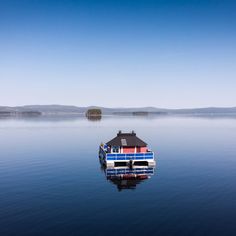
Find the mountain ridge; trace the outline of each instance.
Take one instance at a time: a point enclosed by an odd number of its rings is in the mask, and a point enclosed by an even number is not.
[[[53,105],[37,105],[11,106],[0,106],[0,113],[10,113],[15,114],[25,112],[39,112],[43,114],[85,114],[88,109],[98,108],[101,109],[103,114],[111,114],[115,115],[122,114],[127,114],[135,112],[144,112],[152,114],[156,113],[160,114],[161,113],[170,114],[168,115],[175,114],[232,114],[236,113],[236,107],[213,107],[191,108],[170,109],[168,108],[160,108],[148,106],[149,107],[134,107],[124,108],[120,107],[116,108],[112,108],[99,106],[85,106],[81,107],[77,106],[69,105],[51,104]]]

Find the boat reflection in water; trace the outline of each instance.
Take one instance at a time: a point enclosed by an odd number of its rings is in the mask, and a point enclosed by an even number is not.
[[[119,191],[126,189],[136,189],[137,185],[148,179],[153,175],[154,175],[154,167],[156,166],[138,166],[136,165],[131,167],[127,166],[105,167],[107,166],[101,165],[107,179],[111,182],[116,185]]]

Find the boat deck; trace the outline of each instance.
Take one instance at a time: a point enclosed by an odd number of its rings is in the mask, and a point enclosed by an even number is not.
[[[100,158],[106,166],[114,166],[118,163],[122,163],[122,162],[127,164],[132,163],[132,165],[135,165],[137,163],[142,163],[151,166],[155,165],[154,154],[153,152],[149,151],[150,152],[140,153],[107,153],[101,145],[99,151],[99,156]]]

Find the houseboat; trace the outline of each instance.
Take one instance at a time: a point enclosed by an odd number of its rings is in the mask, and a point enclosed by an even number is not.
[[[135,132],[133,131],[130,133],[123,133],[119,130],[116,137],[104,144],[102,143],[99,148],[99,156],[102,163],[108,167],[112,167],[116,166],[125,165],[131,166],[136,165],[146,165],[151,166],[155,165],[154,153],[148,149],[147,145],[144,141],[137,137]]]

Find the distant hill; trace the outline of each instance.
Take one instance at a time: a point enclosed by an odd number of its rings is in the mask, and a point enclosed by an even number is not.
[[[100,107],[96,106],[82,107],[62,105],[28,105],[26,106],[18,106],[14,107],[4,106],[0,106],[0,116],[15,116],[23,114],[25,115],[29,114],[46,115],[85,115],[89,109],[101,109],[103,115],[163,115],[236,115],[236,107],[213,107],[203,108],[181,109],[170,109],[150,107],[128,108],[112,108]]]
[[[49,114],[74,113],[78,114],[79,113],[83,113],[83,112],[79,107],[73,106],[55,105],[29,105],[25,106],[18,106],[14,107],[0,106],[0,112],[3,111],[1,112],[5,111],[14,113],[23,112],[33,112],[31,111],[37,112],[35,111],[40,112],[43,114]]]

